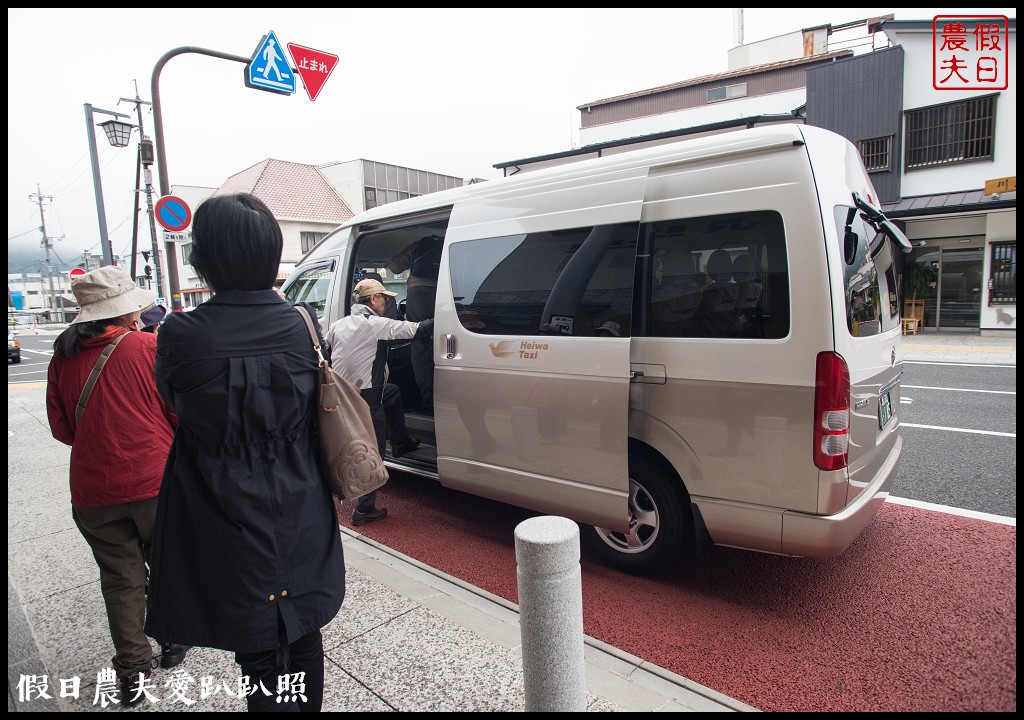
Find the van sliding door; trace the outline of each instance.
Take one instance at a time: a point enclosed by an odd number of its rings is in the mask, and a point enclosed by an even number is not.
[[[538,182],[527,175],[497,196],[475,197],[455,206],[450,219],[439,284],[434,332],[435,378],[434,392],[439,474],[444,484],[491,498],[609,528],[626,529],[628,481],[627,432],[633,278],[646,168],[637,168]]]

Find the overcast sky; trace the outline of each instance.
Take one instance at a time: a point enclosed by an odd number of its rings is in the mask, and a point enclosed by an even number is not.
[[[150,100],[155,64],[168,52],[187,46],[250,57],[264,34],[273,31],[282,44],[293,43],[340,56],[316,101],[311,102],[301,84],[291,97],[245,88],[242,63],[192,53],[175,56],[162,68],[159,85],[170,184],[218,187],[230,176],[267,158],[313,164],[363,158],[461,177],[500,178],[493,164],[579,146],[577,105],[726,70],[728,49],[736,45],[735,9],[208,9],[8,9],[8,246],[43,248],[37,190],[44,198],[45,223],[57,260],[70,261],[86,250],[101,253],[84,106],[127,113],[136,124],[135,106],[119,98]],[[904,21],[967,11],[962,8],[744,9],[744,40],[749,43],[825,23],[834,25],[889,13]],[[95,130],[109,233],[115,254],[127,254],[131,244],[138,133],[126,149],[112,148],[99,129]],[[142,197],[140,245],[148,248],[149,230]],[[151,107],[144,104],[142,120],[147,136],[155,133]],[[1014,8],[969,10],[971,14],[1015,14]],[[154,201],[159,198],[159,179],[154,165]],[[96,123],[111,118],[96,111]]]

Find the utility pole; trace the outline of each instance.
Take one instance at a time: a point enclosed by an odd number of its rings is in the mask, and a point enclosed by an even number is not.
[[[162,266],[155,222],[154,205],[152,197],[153,188],[151,167],[154,161],[154,153],[153,142],[145,135],[141,110],[141,105],[151,105],[150,101],[142,101],[138,94],[137,81],[132,81],[136,83],[136,95],[134,99],[120,98],[120,101],[131,103],[135,105],[140,134],[139,155],[139,166],[144,167],[145,179],[145,189],[149,219],[153,262],[157,291],[157,296],[165,298],[165,303],[169,306],[168,295],[164,294]],[[133,243],[132,268],[135,263],[135,248]]]
[[[37,183],[37,193],[29,196],[30,200],[34,200],[38,201],[41,220],[41,229],[43,237],[42,244],[45,250],[45,264],[49,287],[49,296],[50,316],[51,322],[58,322],[58,315],[56,305],[56,297],[54,289],[50,253],[52,247],[46,233],[45,222],[45,218],[43,208],[43,199],[52,200],[52,196],[42,196],[41,191]],[[63,318],[61,315],[60,319],[62,322]]]

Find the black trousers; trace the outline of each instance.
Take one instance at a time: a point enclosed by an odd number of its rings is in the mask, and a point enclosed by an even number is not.
[[[410,358],[415,379],[419,388],[423,405],[428,408],[433,406],[433,342],[430,336],[422,338],[418,336],[412,340],[410,348]],[[436,293],[436,286],[417,286],[408,288],[406,302],[406,318],[411,321],[418,322],[433,318]]]
[[[248,712],[320,712],[322,707],[324,684],[324,654],[321,630],[316,630],[287,645],[272,650],[235,654],[243,676],[248,676],[250,685],[256,690],[246,698]],[[279,678],[288,676],[289,684],[278,693]],[[300,695],[296,690],[302,690]]]
[[[384,406],[382,402],[382,387],[371,387],[360,390],[360,394],[369,407],[374,427],[378,449],[382,457],[384,456],[387,430],[387,424]],[[375,508],[377,491],[375,490],[356,499],[355,511],[363,513],[371,511]]]

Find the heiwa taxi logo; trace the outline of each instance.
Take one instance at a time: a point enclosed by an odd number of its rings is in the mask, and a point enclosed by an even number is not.
[[[511,356],[513,353],[511,341],[501,341],[496,345],[490,342],[488,345],[493,356],[499,358],[505,358]]]

